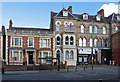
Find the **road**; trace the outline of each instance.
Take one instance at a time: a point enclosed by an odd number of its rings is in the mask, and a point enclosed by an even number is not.
[[[82,66],[78,67],[77,70],[77,72],[75,68],[68,69],[70,70],[68,71],[64,70],[60,70],[59,72],[56,70],[37,71],[33,71],[21,72],[22,71],[14,72],[5,72],[4,76],[3,74],[2,76],[2,80],[117,80],[119,79],[118,74],[119,76],[118,67],[119,66],[115,66],[99,65],[95,65],[93,71],[90,65],[87,67],[88,68],[84,70],[84,67]]]

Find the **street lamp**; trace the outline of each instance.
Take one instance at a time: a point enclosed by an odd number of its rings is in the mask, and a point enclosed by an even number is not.
[[[92,71],[93,69],[93,59],[94,61],[93,52],[93,42],[94,44],[93,37],[93,27],[94,25],[93,26],[94,22],[95,15],[92,20],[92,45],[91,49],[92,61]]]

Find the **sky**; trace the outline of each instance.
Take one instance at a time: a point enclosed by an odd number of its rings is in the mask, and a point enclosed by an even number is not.
[[[2,21],[1,19],[0,24],[1,26],[4,25],[8,30],[9,25],[9,21],[11,18],[13,22],[13,26],[16,27],[28,27],[45,28],[49,28],[50,24],[50,13],[51,11],[56,12],[61,12],[59,11],[63,8],[67,8],[66,9],[70,6],[72,6],[73,10],[74,15],[75,14],[78,14],[87,13],[91,15],[96,15],[99,9],[100,10],[102,8],[106,8],[106,12],[108,9],[108,11],[112,10],[109,8],[112,7],[112,8],[118,4],[117,2],[113,2],[115,4],[109,4],[112,2],[110,2],[4,2],[0,3],[1,4],[3,5],[1,6],[0,7],[2,10]],[[112,9],[113,11],[116,9]],[[0,26],[0,30],[1,28]]]

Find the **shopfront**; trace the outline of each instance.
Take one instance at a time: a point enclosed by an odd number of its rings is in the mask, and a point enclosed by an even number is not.
[[[78,51],[77,59],[77,63],[78,65],[83,64],[90,64],[91,62],[91,48],[78,48],[77,53]],[[93,49],[93,54],[95,54],[95,49]]]

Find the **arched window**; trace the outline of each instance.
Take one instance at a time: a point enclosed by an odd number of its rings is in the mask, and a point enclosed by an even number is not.
[[[74,40],[72,36],[70,38],[70,45],[73,45]]]
[[[115,27],[115,30],[118,31],[118,27]]]
[[[94,47],[97,47],[97,39],[94,39]]]
[[[56,31],[60,31],[60,23],[58,21],[57,24]]]
[[[74,53],[71,49],[70,55],[70,59],[74,59]]]
[[[79,46],[83,47],[82,46],[82,42],[83,44],[82,38],[79,38]]]
[[[60,52],[61,51],[57,50],[56,55],[57,58],[61,57],[60,56]]]
[[[72,31],[72,23],[70,23],[70,31]]]
[[[92,27],[90,24],[89,28],[89,32],[92,33],[93,32]]]
[[[65,31],[69,30],[68,29],[68,25],[69,24],[65,23]]]
[[[105,42],[104,46],[107,47],[108,47],[108,41],[106,40],[104,40],[104,44]]]
[[[84,27],[85,26],[81,25],[81,33],[84,33]]]
[[[66,60],[67,59],[69,59],[69,53],[68,49],[65,53]]]
[[[92,47],[93,43],[93,39],[90,39],[90,47]]]
[[[65,39],[65,44],[68,45],[69,43],[69,37],[67,35]]]
[[[103,34],[106,34],[106,27],[103,27]]]
[[[86,39],[84,37],[83,42],[83,47],[86,47]]]
[[[97,26],[95,26],[94,29],[94,33],[97,33]]]
[[[58,35],[57,40],[57,45],[60,45],[60,37]]]
[[[104,47],[104,39],[102,39],[101,46]]]

